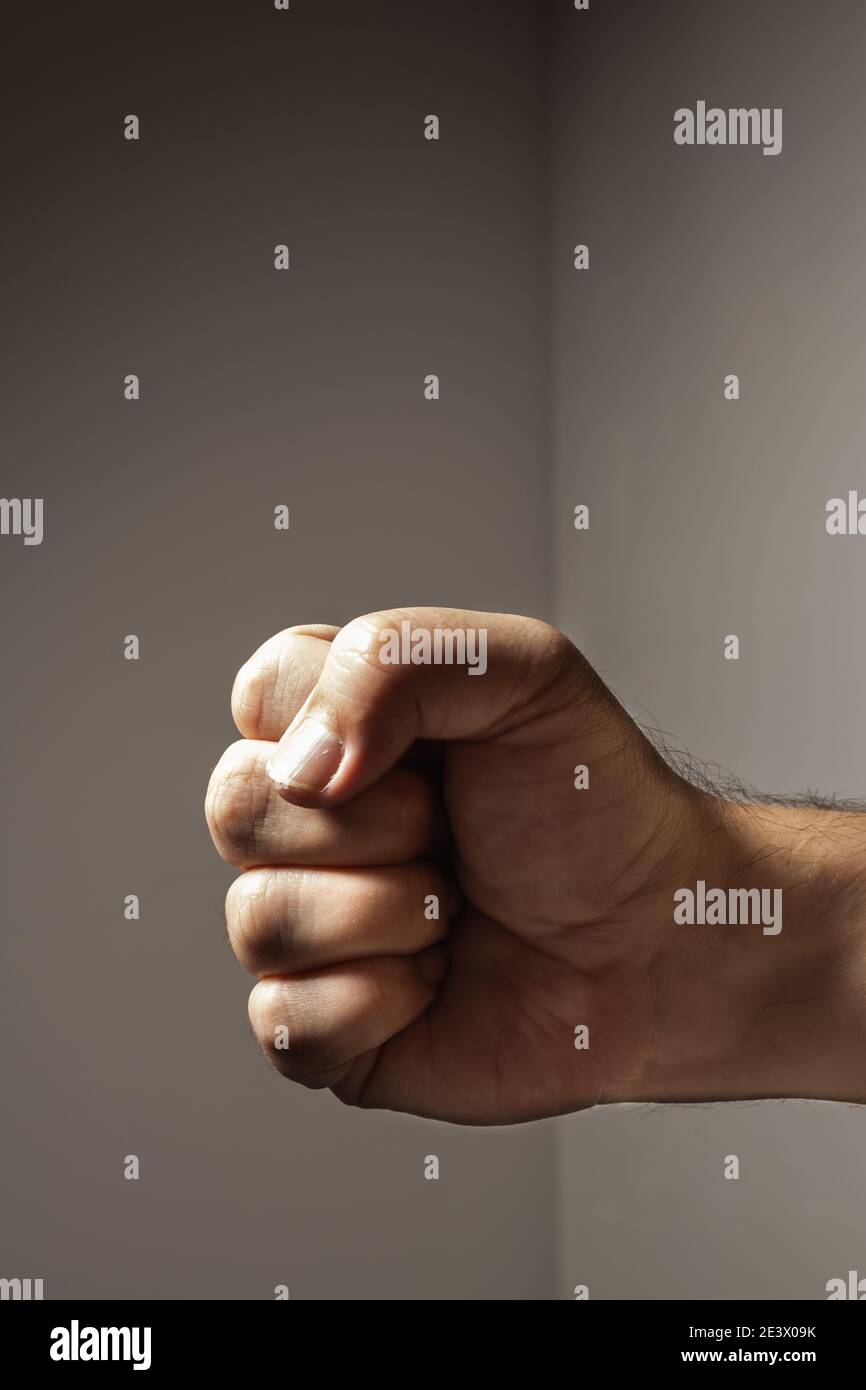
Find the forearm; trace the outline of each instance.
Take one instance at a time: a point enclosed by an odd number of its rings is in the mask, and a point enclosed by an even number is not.
[[[743,804],[700,795],[701,823],[690,852],[691,881],[681,872],[683,892],[670,910],[692,920],[674,922],[650,968],[656,1027],[641,1078],[614,1099],[667,1100],[797,1097],[866,1102],[866,815],[814,807]]]

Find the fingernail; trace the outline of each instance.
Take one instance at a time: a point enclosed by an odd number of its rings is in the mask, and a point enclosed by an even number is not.
[[[343,757],[344,745],[330,729],[313,717],[307,717],[279,743],[268,764],[268,775],[279,787],[289,789],[295,787],[318,792],[323,790],[336,774]]]

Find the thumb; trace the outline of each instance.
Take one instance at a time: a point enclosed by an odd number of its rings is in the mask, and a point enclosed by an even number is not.
[[[339,631],[332,643],[318,681],[274,751],[268,766],[269,775],[286,798],[303,805],[326,806],[346,801],[382,777],[417,740],[486,740],[518,729],[552,707],[593,705],[608,712],[620,708],[573,644],[556,629],[540,621],[516,616],[437,608],[409,608],[376,613],[357,618]]]

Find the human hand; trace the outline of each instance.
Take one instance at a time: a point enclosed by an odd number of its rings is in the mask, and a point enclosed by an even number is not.
[[[342,628],[294,627],[268,640],[239,671],[231,700],[242,740],[229,748],[211,776],[205,812],[222,857],[245,871],[230,887],[225,913],[235,955],[259,980],[250,998],[250,1018],[260,1046],[281,1073],[312,1087],[330,1087],[342,1101],[475,1124],[518,1122],[616,1100],[686,1100],[791,1095],[861,1099],[861,873],[864,818],[813,808],[739,805],[689,785],[665,763],[570,641],[547,624],[515,616],[417,608],[367,615]],[[700,880],[709,885],[782,888],[785,928],[772,937],[754,925],[681,925],[674,921],[675,892]],[[383,636],[405,624],[415,633],[486,632],[486,670],[471,676],[466,665],[387,664]]]

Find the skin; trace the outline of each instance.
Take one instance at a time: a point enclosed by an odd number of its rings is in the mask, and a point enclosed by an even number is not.
[[[367,615],[342,628],[296,626],[271,638],[241,667],[231,697],[240,735],[212,772],[206,800],[207,821],[220,855],[243,872],[228,891],[226,917],[231,944],[241,964],[259,978],[250,997],[250,1020],[261,1049],[281,1074],[310,1087],[328,1087],[346,1104],[402,1111],[464,1124],[512,1124],[614,1101],[725,1100],[790,1096],[866,1101],[863,919],[866,817],[824,808],[733,803],[693,787],[669,769],[568,638],[544,623],[517,616],[418,607]],[[701,878],[710,887],[783,889],[783,929],[765,936],[760,925],[676,925],[673,894]],[[385,665],[380,634],[407,619],[414,629],[487,629],[487,671],[473,678],[463,666]],[[336,737],[289,786],[275,755],[310,717]],[[589,767],[589,789],[575,790],[574,768]],[[439,920],[428,920],[424,901],[438,896]],[[575,1048],[577,1026],[589,1029],[589,1048]],[[288,1026],[289,1048],[276,1046],[280,1026]]]

